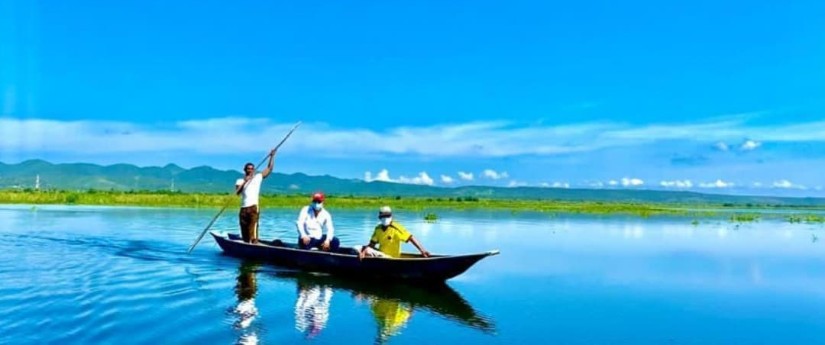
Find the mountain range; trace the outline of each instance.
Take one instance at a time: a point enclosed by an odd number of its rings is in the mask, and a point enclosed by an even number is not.
[[[301,173],[286,174],[274,172],[262,186],[262,193],[309,194],[316,191],[322,191],[330,195],[425,197],[465,197],[546,200],[696,203],[820,206],[825,204],[825,198],[798,198],[767,196],[741,196],[699,193],[694,192],[633,189],[576,189],[529,187],[502,187],[482,186],[440,187],[376,181],[368,182],[358,179],[344,179],[327,175],[312,176]],[[15,164],[0,163],[0,189],[14,189],[35,188],[39,180],[39,189],[82,190],[138,190],[219,193],[232,191],[235,180],[241,176],[241,172],[234,170],[220,170],[205,166],[188,169],[172,164],[161,167],[140,167],[128,164],[117,164],[105,166],[85,163],[70,163],[54,164],[41,160],[29,160]]]

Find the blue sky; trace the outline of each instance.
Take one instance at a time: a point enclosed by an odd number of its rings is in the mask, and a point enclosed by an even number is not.
[[[823,2],[697,1],[681,4],[651,1],[552,3],[544,1],[412,1],[384,2],[144,1],[138,2],[9,0],[0,4],[0,161],[10,163],[37,157],[62,162],[206,165],[237,170],[245,161],[256,161],[298,120],[304,123],[279,154],[278,170],[447,186],[469,184],[552,186],[575,188],[658,188],[730,193],[820,195],[825,184],[819,172],[825,164],[825,34]]]

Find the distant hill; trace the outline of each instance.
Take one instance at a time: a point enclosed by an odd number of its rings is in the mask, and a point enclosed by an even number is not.
[[[678,203],[724,203],[770,205],[825,206],[825,198],[797,198],[758,196],[736,196],[698,193],[694,192],[616,189],[572,189],[525,187],[510,188],[483,186],[469,186],[452,188],[381,182],[367,182],[357,179],[343,179],[330,176],[310,176],[302,173],[286,174],[276,172],[271,175],[263,186],[263,193],[310,193],[319,190],[331,195],[424,197],[467,197],[540,200],[669,202]],[[197,192],[218,193],[231,191],[235,180],[242,174],[235,170],[220,170],[205,166],[187,169],[171,164],[161,167],[139,167],[128,164],[118,164],[106,166],[82,163],[54,164],[41,160],[30,160],[15,164],[0,163],[0,189],[17,188],[33,188],[39,174],[41,189],[85,190],[91,189],[106,190],[173,190],[185,192]]]

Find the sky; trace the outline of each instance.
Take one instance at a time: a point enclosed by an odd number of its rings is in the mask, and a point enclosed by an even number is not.
[[[300,127],[279,151],[275,171],[442,186],[479,185],[573,188],[625,188],[682,190],[736,194],[825,196],[825,35],[825,1],[693,1],[684,3],[652,1],[581,1],[576,3],[539,1],[297,1],[58,1],[8,0],[0,2],[0,162],[13,163],[36,158],[54,162],[129,163],[141,166],[206,166],[239,170],[246,161],[257,162],[299,121]]]

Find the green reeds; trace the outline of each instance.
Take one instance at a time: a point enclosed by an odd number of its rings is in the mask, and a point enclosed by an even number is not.
[[[825,217],[821,215],[811,214],[804,215],[791,215],[786,217],[787,221],[791,223],[810,223],[808,224],[815,223],[825,223]]]
[[[471,197],[438,198],[385,196],[360,196],[327,194],[326,205],[331,209],[376,209],[387,204],[400,211],[412,211],[425,213],[425,220],[437,220],[436,211],[441,209],[454,210],[496,210],[509,211],[515,214],[525,212],[538,212],[551,214],[626,215],[643,217],[664,216],[674,216],[689,217],[696,219],[692,224],[697,225],[698,219],[724,217],[728,213],[721,211],[720,205],[690,204],[676,204],[645,202],[537,200],[517,199],[494,199]],[[119,205],[157,207],[179,207],[218,208],[229,202],[239,201],[237,196],[225,194],[188,193],[161,191],[103,191],[99,190],[71,191],[51,190],[47,191],[19,190],[0,190],[0,203],[38,205],[42,204]],[[309,204],[309,195],[299,194],[263,194],[261,198],[261,206],[272,208],[294,208]],[[781,215],[760,214],[756,211],[745,213],[737,213],[730,216],[730,221],[739,223],[759,221],[762,217],[782,219]],[[825,217],[814,214],[787,216],[788,222],[825,223]]]
[[[757,222],[761,219],[759,214],[751,213],[746,213],[744,214],[735,214],[730,216],[730,221],[733,222],[741,223],[748,222]]]
[[[436,221],[438,218],[438,216],[434,213],[428,213],[424,216],[424,220],[432,222]]]

